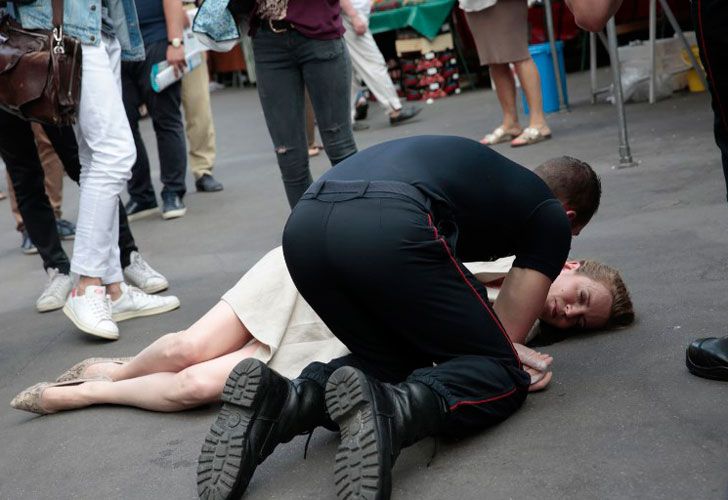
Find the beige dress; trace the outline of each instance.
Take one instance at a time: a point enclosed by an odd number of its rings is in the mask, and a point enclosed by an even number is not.
[[[531,56],[528,49],[528,13],[527,0],[498,0],[496,4],[485,9],[473,12],[465,12],[466,18],[475,42],[481,65],[501,63],[510,63],[527,59]]]
[[[298,292],[288,272],[281,247],[277,247],[268,253],[245,274],[236,285],[223,295],[222,300],[228,303],[259,344],[254,356],[285,376],[293,379],[310,363],[315,361],[326,362],[349,353],[345,346],[337,339]],[[481,281],[488,282],[504,277],[511,268],[514,256],[491,262],[482,262],[466,264],[469,270]],[[489,300],[496,300],[498,288],[488,288]],[[534,335],[535,327],[529,335],[529,339]]]

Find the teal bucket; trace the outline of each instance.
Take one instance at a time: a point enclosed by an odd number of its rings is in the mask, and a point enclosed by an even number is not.
[[[537,67],[540,76],[543,104],[543,111],[546,113],[558,112],[560,108],[556,81],[549,43],[529,45],[529,51]],[[556,41],[555,43],[559,64],[559,68],[563,93],[564,105],[568,107],[568,97],[563,55],[563,41]],[[529,108],[522,89],[521,94],[525,114],[529,114]]]

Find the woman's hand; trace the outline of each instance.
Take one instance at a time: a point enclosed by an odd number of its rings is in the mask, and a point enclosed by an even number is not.
[[[546,371],[553,361],[553,359],[550,355],[541,353],[524,345],[517,343],[512,343],[520,359],[523,364],[539,371]]]
[[[368,23],[359,15],[357,14],[351,17],[351,22],[355,32],[359,36],[364,35],[367,31],[368,27]]]
[[[524,345],[514,342],[514,346],[521,362],[524,366],[524,370],[531,376],[531,384],[529,387],[529,392],[534,392],[544,389],[550,382],[552,378],[552,372],[548,370],[554,359],[550,355],[538,352]]]

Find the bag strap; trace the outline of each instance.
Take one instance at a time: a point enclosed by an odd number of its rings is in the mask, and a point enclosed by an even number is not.
[[[51,54],[65,54],[65,48],[63,42],[63,30],[64,8],[64,0],[52,0],[52,8],[53,12],[52,23],[53,23],[52,36],[53,40]]]
[[[52,0],[52,7],[53,13],[52,22],[54,28],[63,26],[64,14],[64,0]]]

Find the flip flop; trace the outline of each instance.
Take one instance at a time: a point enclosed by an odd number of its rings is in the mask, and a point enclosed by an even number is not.
[[[490,133],[485,135],[479,142],[484,145],[492,145],[508,141],[520,135],[522,132],[520,129],[516,132],[510,131],[506,131],[503,126],[498,126],[494,131]]]
[[[511,141],[511,147],[519,147],[534,144],[551,138],[551,131],[544,135],[538,128],[532,127],[526,127],[520,135]],[[521,143],[515,143],[519,140],[525,141]]]

